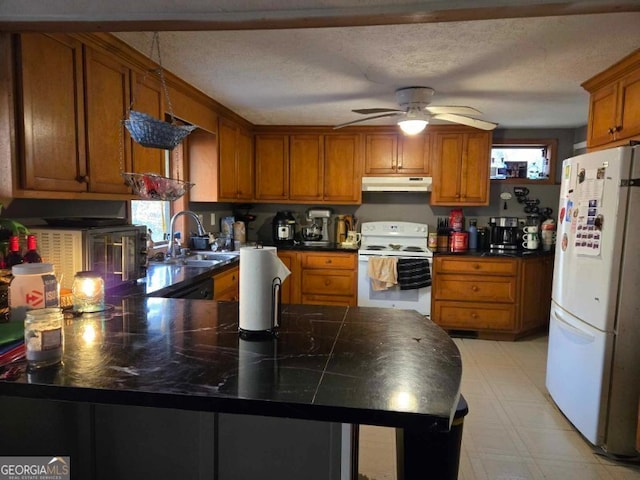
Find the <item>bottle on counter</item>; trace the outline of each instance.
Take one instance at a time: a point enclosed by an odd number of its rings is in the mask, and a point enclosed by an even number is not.
[[[469,221],[470,225],[468,231],[468,246],[470,250],[477,250],[478,246],[478,237],[477,220],[473,219]]]
[[[37,241],[35,235],[31,234],[27,236],[27,252],[24,254],[23,259],[24,263],[42,263],[42,259],[41,256],[37,250]]]
[[[23,257],[20,252],[19,237],[16,235],[10,237],[9,242],[9,250],[6,256],[5,261],[5,265],[7,269],[11,269],[13,266],[18,265],[23,263]]]

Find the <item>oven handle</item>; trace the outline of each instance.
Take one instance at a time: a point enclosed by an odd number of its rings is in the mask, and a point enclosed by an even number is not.
[[[120,242],[114,242],[111,244],[115,247],[119,246],[121,251],[120,255],[121,265],[121,271],[114,271],[113,273],[121,276],[122,281],[128,281],[128,271],[125,271],[127,247],[126,237],[122,236],[120,239]]]
[[[430,266],[431,266],[433,261],[433,257],[428,257],[408,256],[394,256],[388,258],[409,259],[424,259],[428,260]],[[385,257],[385,255],[359,255],[358,257],[358,261],[361,261],[368,262],[368,259],[372,257]]]

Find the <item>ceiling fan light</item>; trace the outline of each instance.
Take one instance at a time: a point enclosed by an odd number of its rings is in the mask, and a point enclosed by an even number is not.
[[[405,134],[410,135],[415,135],[421,132],[427,127],[428,121],[423,119],[405,119],[397,122],[400,128]]]

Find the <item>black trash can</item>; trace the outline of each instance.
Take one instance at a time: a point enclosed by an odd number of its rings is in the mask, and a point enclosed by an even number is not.
[[[461,394],[452,423],[451,428],[448,432],[430,432],[416,431],[409,429],[396,429],[397,475],[398,480],[426,479],[447,480],[457,480],[459,467],[464,418],[468,413],[468,404]],[[419,446],[419,450],[415,447]]]

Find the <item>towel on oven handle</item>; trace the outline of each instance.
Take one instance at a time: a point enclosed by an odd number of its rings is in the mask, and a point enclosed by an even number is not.
[[[373,256],[368,258],[368,272],[371,282],[372,289],[375,291],[385,290],[392,287],[398,283],[397,278],[397,258],[382,256],[383,257]]]
[[[431,277],[428,259],[418,258],[400,258],[397,265],[398,281],[401,290],[419,289],[431,286]]]

